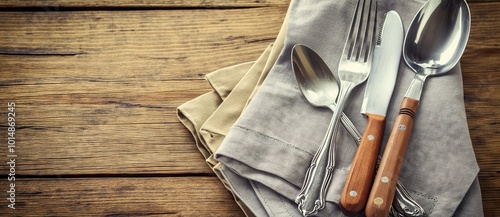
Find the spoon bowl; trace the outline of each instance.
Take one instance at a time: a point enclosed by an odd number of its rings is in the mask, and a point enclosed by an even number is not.
[[[403,56],[406,63],[411,69],[420,74],[429,76],[442,74],[448,72],[457,64],[465,49],[470,31],[470,14],[468,4],[463,0],[433,0],[427,2],[416,15],[409,27],[403,47]]]
[[[320,56],[314,51],[308,47],[298,44],[293,47],[292,52],[292,66],[300,89],[307,100],[315,106],[322,107],[327,107],[334,104],[339,92],[339,86],[333,74]]]
[[[292,49],[292,53],[291,57],[293,70],[299,87],[303,95],[311,105],[318,107],[325,107],[335,112],[335,102],[339,92],[339,85],[332,72],[320,56],[313,50],[305,45],[297,44]],[[346,116],[343,113],[340,119],[346,129],[357,143],[360,141],[362,136],[356,128]]]

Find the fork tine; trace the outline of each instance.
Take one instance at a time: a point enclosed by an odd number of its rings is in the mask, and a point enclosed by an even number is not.
[[[352,20],[351,25],[347,39],[346,44],[345,44],[342,56],[343,59],[351,59],[352,55],[354,51],[354,46],[356,43],[358,32],[360,22],[358,22],[358,20],[361,15],[360,9],[361,5],[361,1],[365,1],[363,0],[358,0],[357,4]]]
[[[354,60],[357,61],[361,55],[362,50],[365,39],[366,33],[367,23],[369,16],[365,16],[366,10],[366,4],[367,4],[366,0],[363,0],[363,4],[361,8],[360,14],[358,22],[359,22],[357,26],[358,26],[357,31],[355,42],[352,46],[353,46],[353,52]],[[371,0],[369,0],[369,1],[371,5]],[[368,8],[368,12],[370,11]]]
[[[375,39],[376,32],[377,14],[377,3],[376,1],[373,7],[373,2],[370,0],[369,10],[368,17],[368,21],[364,23],[366,23],[365,35],[365,39],[364,46],[361,48],[363,52],[361,52],[361,57],[363,57],[363,62],[371,61],[373,55],[371,55],[373,51],[373,46]]]
[[[371,0],[358,0],[356,8],[353,17],[346,44],[345,45],[342,57],[349,60],[359,61],[361,56],[362,61],[365,62],[369,60],[371,56],[371,49],[375,34],[374,33],[376,30],[376,15],[377,3],[373,4]]]

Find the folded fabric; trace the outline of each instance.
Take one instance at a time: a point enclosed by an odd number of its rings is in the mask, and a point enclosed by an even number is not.
[[[201,127],[207,120],[217,109],[229,93],[245,74],[253,64],[253,62],[249,62],[221,69],[211,73],[212,75],[219,78],[214,80],[214,84],[217,84],[217,89],[202,95],[185,103],[184,103],[177,108],[177,114],[180,121],[191,133],[199,150],[211,168],[216,167],[217,162],[214,162],[207,160],[212,158],[212,154],[209,147],[206,144],[202,143],[199,135],[199,131]],[[236,202],[247,216],[254,216],[253,212],[237,197],[234,198]],[[224,185],[232,192],[226,181],[221,180]],[[257,208],[253,207],[252,210],[259,210],[264,208]],[[219,74],[224,75],[225,76],[215,76]]]
[[[243,177],[250,180],[251,187],[264,208],[268,216],[299,216],[293,202],[302,184],[305,172],[324,135],[328,120],[332,115],[330,111],[309,105],[298,89],[290,64],[290,54],[293,44],[306,44],[322,56],[335,75],[356,1],[338,1],[318,0],[314,1],[292,0],[288,14],[289,19],[284,48],[272,69],[244,111],[225,137],[220,147],[216,151],[215,159],[223,163],[222,172],[233,189],[248,189],[248,183],[239,185],[231,177]],[[445,76],[432,78],[427,82],[416,118],[413,132],[403,165],[400,180],[409,189],[411,194],[426,210],[430,216],[466,216],[471,213],[475,216],[482,216],[482,206],[477,178],[478,168],[469,136],[465,114],[460,67],[456,67]],[[345,131],[340,129],[336,153],[336,167],[327,197],[328,206],[321,215],[328,216],[342,216],[337,205],[356,147]],[[386,129],[391,129],[403,96],[414,74],[402,62],[387,120]],[[423,1],[378,1],[379,11],[395,10],[399,12],[406,28]],[[357,127],[362,130],[367,121],[359,114],[364,88],[362,86],[354,90],[344,112],[348,115]],[[384,142],[390,131],[386,130]]]
[[[196,144],[208,164],[214,171],[225,185],[235,196],[235,200],[247,216],[263,216],[267,215],[259,200],[253,191],[249,180],[244,179],[232,173],[226,175],[233,175],[230,180],[238,186],[245,186],[234,193],[219,171],[223,169],[223,166],[213,159],[212,155],[217,149],[232,125],[239,116],[255,92],[262,83],[276,60],[284,44],[284,36],[286,29],[286,25],[283,25],[274,44],[269,45],[257,61],[245,63],[234,66],[227,67],[208,74],[206,78],[214,90],[187,102],[177,108],[178,118],[192,134]],[[287,16],[284,23],[286,23]]]
[[[179,119],[191,133],[195,141],[196,145],[204,157],[207,158],[211,156],[210,148],[203,144],[198,136],[200,128],[215,111],[229,93],[245,74],[254,62],[249,62],[225,68],[212,72],[213,75],[224,74],[224,76],[215,76],[220,78],[213,81],[217,84],[218,89],[202,95],[181,105],[177,109],[177,114]]]

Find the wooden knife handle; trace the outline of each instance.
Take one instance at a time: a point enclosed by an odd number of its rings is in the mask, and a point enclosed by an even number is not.
[[[376,165],[385,126],[385,117],[383,116],[371,114],[367,114],[368,122],[361,141],[354,158],[341,196],[340,203],[343,213],[349,216],[354,216],[360,213],[364,210],[370,191],[373,180]]]
[[[387,217],[391,206],[404,157],[412,131],[415,115],[419,102],[420,101],[410,98],[404,98],[401,105],[398,117],[396,119],[382,157],[366,206],[365,213],[367,217]]]

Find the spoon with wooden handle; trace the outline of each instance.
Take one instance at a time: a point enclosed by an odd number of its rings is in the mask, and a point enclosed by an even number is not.
[[[416,111],[418,107],[425,79],[429,76],[441,75],[449,71],[457,64],[465,49],[470,30],[470,12],[466,0],[428,0],[414,18],[407,32],[403,48],[403,56],[406,63],[416,74],[403,100],[388,141],[372,187],[365,211],[366,217],[387,217],[391,206],[404,157],[412,131]]]

